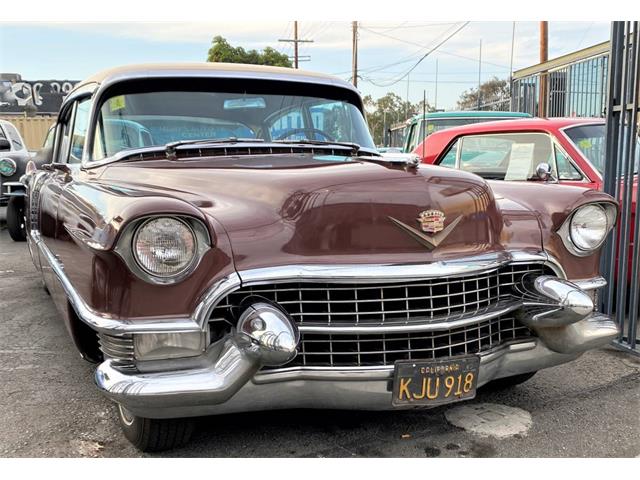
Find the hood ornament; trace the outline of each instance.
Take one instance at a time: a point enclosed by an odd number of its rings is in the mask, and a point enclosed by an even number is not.
[[[408,225],[392,217],[388,217],[395,225],[409,234],[417,241],[430,250],[432,250],[439,246],[448,236],[458,224],[464,216],[460,215],[450,222],[446,229],[444,226],[445,214],[438,210],[427,210],[420,213],[419,217],[416,219],[419,223],[422,231]],[[434,235],[428,235],[422,232],[433,234]]]

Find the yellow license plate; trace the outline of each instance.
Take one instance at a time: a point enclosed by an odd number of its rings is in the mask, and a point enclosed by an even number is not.
[[[399,361],[395,362],[392,405],[397,406],[434,406],[474,398],[476,394],[477,383],[480,360],[478,356],[462,356],[437,360]]]

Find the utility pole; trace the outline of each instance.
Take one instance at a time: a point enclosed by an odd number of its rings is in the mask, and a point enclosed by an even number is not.
[[[387,114],[386,108],[383,112],[383,131],[382,142],[383,146],[387,147],[387,133],[386,112]]]
[[[540,72],[540,90],[539,101],[538,116],[542,117],[546,117],[547,113],[546,109],[548,96],[547,71]],[[540,63],[544,63],[548,61],[548,21],[540,21]]]
[[[511,41],[510,62],[510,70],[509,68],[510,73],[509,77],[511,82],[513,71],[513,63],[514,53],[515,35],[515,31],[516,23],[514,20],[512,23],[512,37]]]
[[[410,74],[407,74],[407,88],[406,92],[405,111],[405,119],[408,119],[409,115],[408,109],[409,107],[409,99],[410,79]]]
[[[434,107],[437,112],[437,108],[438,88],[438,59],[436,59],[435,70],[435,90]]]
[[[479,54],[478,75],[478,81],[477,102],[477,110],[480,110],[481,106],[481,76],[482,54],[482,39],[480,39],[479,50]]]
[[[293,39],[278,39],[279,42],[293,43],[294,47],[294,57],[293,55],[294,63],[294,68],[297,69],[299,68],[299,61],[303,61],[310,60],[310,57],[300,58],[299,53],[299,43],[313,43],[313,40],[304,40],[298,38],[298,21],[294,21],[294,26]]]
[[[352,21],[352,80],[354,87],[357,87],[358,75],[358,21]]]

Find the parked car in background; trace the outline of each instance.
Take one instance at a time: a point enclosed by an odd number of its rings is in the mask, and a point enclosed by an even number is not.
[[[605,165],[605,121],[598,118],[533,118],[515,121],[503,121],[464,126],[441,131],[429,136],[415,151],[425,153],[422,162],[448,167],[456,168],[479,175],[488,180],[498,180],[540,182],[545,181],[562,185],[602,190]],[[637,209],[638,166],[640,155],[640,140],[636,152],[633,186],[631,220],[633,225]],[[632,247],[634,239],[630,238]]]
[[[161,450],[185,443],[193,425],[187,417],[289,408],[386,409],[426,408],[474,398],[477,388],[495,381],[513,385],[525,381],[540,369],[568,362],[590,349],[605,345],[618,335],[618,326],[606,315],[594,311],[593,297],[605,283],[599,273],[599,249],[618,216],[616,202],[603,192],[544,184],[493,184],[466,172],[420,164],[416,155],[377,153],[366,124],[362,99],[352,84],[333,77],[291,69],[232,64],[210,63],[129,66],[102,72],[77,85],[62,104],[46,165],[29,167],[26,175],[28,250],[81,355],[98,364],[94,379],[101,392],[117,404],[119,422],[126,437],[141,450]],[[603,213],[605,229],[584,219]],[[230,131],[245,132],[243,138],[228,135]]]
[[[0,205],[7,205],[6,219],[8,232],[14,241],[26,241],[24,201],[25,187],[19,180],[25,172],[27,164],[31,160],[34,166],[42,166],[47,160],[44,156],[27,151],[26,145],[17,129],[8,121],[0,120]],[[48,144],[53,143],[53,127],[50,127],[42,149],[46,149]]]
[[[11,237],[15,240],[25,240],[24,227],[21,218],[24,216],[21,209],[24,188],[18,179],[24,174],[26,165],[31,156],[19,132],[11,122],[0,119],[0,206],[7,206],[7,226]]]
[[[522,118],[531,118],[530,114],[518,112],[484,111],[450,111],[448,112],[433,112],[417,115],[407,122],[405,133],[404,148],[404,152],[409,153],[417,153],[417,147],[424,138],[435,132],[448,128],[470,124],[503,120],[510,120]]]

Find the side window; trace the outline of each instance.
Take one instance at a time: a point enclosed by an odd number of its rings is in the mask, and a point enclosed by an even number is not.
[[[477,174],[488,179],[519,181],[535,179],[535,168],[540,162],[552,163],[554,153],[550,137],[545,133],[510,133],[481,135],[465,137],[462,141],[460,154],[460,168]]]
[[[89,111],[91,103],[89,98],[81,101],[77,104],[74,119],[74,124],[71,137],[71,145],[68,163],[80,163],[81,161],[85,145],[85,141],[88,129]]]
[[[417,123],[412,123],[409,128],[407,135],[405,150],[408,153],[412,152],[415,147],[415,140],[417,132]]]
[[[12,150],[21,150],[25,148],[22,142],[20,135],[13,125],[9,124],[5,124],[5,129],[7,133],[8,137],[12,144]]]
[[[583,179],[582,175],[573,164],[569,158],[562,151],[555,147],[555,156],[557,172],[558,179],[561,180],[579,181]]]
[[[269,129],[270,138],[274,140],[281,139],[290,139],[297,140],[306,139],[306,133],[299,130],[305,128],[302,114],[299,108],[288,110],[271,121]]]
[[[57,146],[55,156],[55,163],[66,163],[68,157],[71,135],[71,122],[72,118],[69,118],[67,122],[60,125],[61,132],[59,136],[60,138],[57,143]]]
[[[443,157],[439,163],[439,165],[444,167],[455,168],[459,140],[456,140]]]

